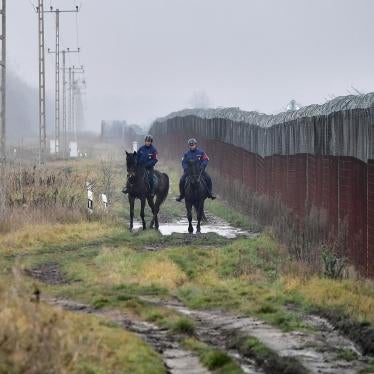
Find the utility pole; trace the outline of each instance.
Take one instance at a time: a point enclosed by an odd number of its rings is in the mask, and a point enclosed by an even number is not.
[[[2,0],[1,19],[2,17],[1,41],[2,45],[1,62],[1,97],[0,130],[0,153],[1,161],[5,163],[6,155],[6,0]]]
[[[66,71],[70,69],[66,69],[66,53],[80,53],[80,47],[76,50],[71,50],[68,48],[59,52],[62,54],[62,69],[61,67],[62,75],[62,118],[62,145],[59,145],[59,150],[62,151],[63,157],[66,158],[67,154],[68,139],[67,130],[67,116],[66,93],[66,88],[67,84],[66,77]],[[56,53],[56,51],[52,51],[48,48],[48,53]]]
[[[45,162],[46,148],[46,111],[45,88],[45,50],[44,27],[44,5],[43,0],[38,0],[38,5],[37,9],[38,19],[39,46],[39,163],[41,164]]]
[[[58,155],[60,151],[61,142],[60,141],[60,67],[59,62],[60,56],[60,37],[59,24],[60,12],[57,8],[56,13],[56,42],[55,75],[55,154]]]
[[[74,141],[77,142],[77,138],[76,117],[76,101],[77,83],[75,80],[75,74],[84,74],[84,68],[82,65],[80,68],[76,68],[74,65],[72,69],[72,73],[71,100],[71,129],[73,136]]]
[[[63,61],[62,73],[63,85],[63,107],[62,111],[63,115],[63,127],[62,125],[63,133],[63,137],[62,135],[63,140],[62,144],[63,148],[63,156],[64,160],[66,158],[67,148],[66,139],[67,141],[66,134],[66,84],[65,70],[66,60],[66,51],[64,50],[62,51]]]
[[[75,141],[76,139],[74,131],[74,113],[75,101],[74,97],[75,83],[75,74],[78,73],[84,73],[83,65],[79,68],[74,67],[76,66],[72,66],[67,69],[69,78],[68,91],[69,92],[68,96],[67,127],[67,143],[69,144],[72,139]]]
[[[53,7],[51,6],[49,11],[45,11],[45,13],[54,13],[56,18],[56,44],[55,49],[56,47],[55,54],[56,58],[55,59],[55,152],[57,156],[60,152],[61,147],[60,124],[60,17],[61,13],[77,13],[79,10],[78,6],[76,6],[75,10],[61,10],[59,9],[53,10]]]
[[[69,91],[68,104],[69,102],[68,111],[68,131],[67,129],[68,137],[68,142],[70,142],[70,140],[72,132],[72,89],[73,91],[72,82],[72,67],[69,67]]]

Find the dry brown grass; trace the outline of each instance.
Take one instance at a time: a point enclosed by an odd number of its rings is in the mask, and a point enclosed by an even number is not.
[[[21,285],[20,276],[16,273],[11,279],[12,283],[11,287],[0,286],[0,373],[45,373],[132,372],[149,372],[154,369],[156,373],[163,372],[162,365],[156,354],[149,349],[139,338],[121,329],[107,326],[98,318],[65,312],[43,304],[30,301],[31,290]]]
[[[73,243],[98,239],[112,232],[113,228],[100,222],[83,222],[68,224],[48,224],[26,225],[14,232],[9,232],[1,236],[0,237],[0,254],[10,254],[20,252],[31,252],[38,249],[44,245],[60,245],[64,243]]]
[[[152,259],[144,263],[142,267],[141,272],[143,276],[143,282],[147,284],[155,284],[172,289],[180,286],[187,281],[187,276],[172,260],[168,259]]]
[[[0,166],[0,234],[13,232],[26,225],[66,223],[78,223],[84,221],[91,221],[99,219],[113,219],[113,215],[104,212],[98,200],[100,193],[106,193],[112,203],[119,200],[123,177],[121,165],[112,161],[102,161],[100,167],[96,162],[84,160],[84,161],[65,163],[57,162],[51,163],[46,166],[32,166],[25,164],[19,164]],[[88,214],[86,207],[87,201],[86,183],[88,180],[94,186],[95,199],[95,214]]]
[[[85,179],[82,175],[72,172],[70,168],[59,168],[16,166],[1,167],[0,171],[0,232],[4,233],[15,230],[24,225],[37,223],[76,222],[83,219],[86,214],[85,209]]]
[[[348,279],[343,281],[317,277],[315,276],[309,278],[286,275],[282,275],[282,282],[285,292],[297,292],[303,296],[309,303],[323,308],[338,309],[343,310],[351,317],[355,320],[367,321],[374,324],[374,282],[370,280],[361,281]]]

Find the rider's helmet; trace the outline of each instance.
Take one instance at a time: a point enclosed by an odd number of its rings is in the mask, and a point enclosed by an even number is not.
[[[149,134],[147,136],[146,134],[144,141],[147,142],[145,141],[150,141],[152,144],[153,140],[153,136]]]
[[[190,138],[188,141],[188,145],[196,145],[197,144],[197,140],[194,138]]]

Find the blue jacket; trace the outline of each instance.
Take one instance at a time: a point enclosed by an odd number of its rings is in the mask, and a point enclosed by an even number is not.
[[[138,164],[145,167],[145,168],[149,168],[154,167],[157,162],[158,162],[157,157],[157,150],[152,144],[148,147],[144,146],[140,147],[137,153],[137,160]]]
[[[188,168],[188,164],[189,160],[199,160],[200,164],[200,168],[205,169],[208,164],[209,158],[206,153],[202,150],[201,150],[197,148],[194,150],[190,150],[185,153],[182,160],[182,166],[184,170],[185,174],[187,172]]]

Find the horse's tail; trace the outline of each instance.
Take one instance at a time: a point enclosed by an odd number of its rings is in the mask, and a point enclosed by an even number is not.
[[[202,222],[203,222],[207,223],[208,221],[207,217],[206,217],[204,209],[203,209],[202,213],[202,217],[201,218]],[[193,205],[194,210],[197,217],[198,211],[197,213],[197,209],[195,205]]]
[[[164,184],[165,182],[165,184],[161,190],[160,188],[160,192],[158,196],[159,204],[161,205],[166,199],[168,195],[169,189],[169,184],[170,186],[169,179],[169,178],[167,174],[165,173],[161,173],[161,174],[165,179]]]

